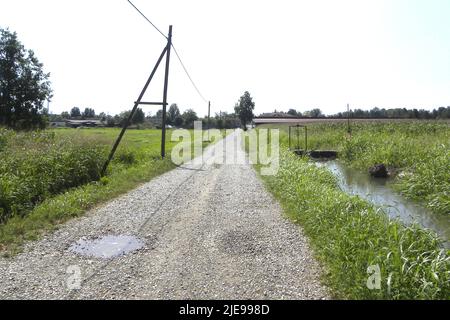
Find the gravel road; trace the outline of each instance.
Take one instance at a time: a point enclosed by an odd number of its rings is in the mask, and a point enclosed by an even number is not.
[[[51,234],[38,241],[28,243],[22,253],[13,258],[0,258],[0,299],[325,299],[329,298],[328,291],[319,283],[320,267],[313,258],[302,230],[284,218],[280,206],[264,188],[252,166],[245,164],[196,164],[191,162],[161,176],[79,218],[70,221]],[[105,259],[79,255],[68,249],[80,239],[94,239],[107,235],[136,236],[144,245],[142,249],[111,259]],[[224,140],[207,149],[205,160],[218,159],[231,154],[236,157],[244,157],[244,153],[239,147],[234,150],[228,147],[223,153]],[[239,132],[226,137],[227,142],[236,141]]]

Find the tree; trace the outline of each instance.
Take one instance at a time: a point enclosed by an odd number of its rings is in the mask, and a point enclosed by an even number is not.
[[[131,111],[123,111],[125,112],[121,112],[118,116],[117,114],[114,118],[116,124],[120,125],[120,127],[123,127],[125,123],[125,121],[129,118]]]
[[[71,118],[74,118],[81,117],[81,113],[79,108],[77,107],[73,107],[71,110],[70,114]]]
[[[115,118],[109,115],[106,118],[106,126],[109,127],[114,127],[116,125]]]
[[[133,124],[139,124],[144,123],[145,119],[145,115],[144,111],[140,108],[137,108],[133,116],[132,121]]]
[[[61,118],[64,119],[69,119],[70,117],[70,116],[69,112],[65,111],[61,113]]]
[[[290,110],[286,113],[293,116],[297,116],[297,111],[294,109],[288,109]]]
[[[175,120],[181,116],[180,111],[177,105],[178,104],[172,104],[169,109],[167,115],[167,123],[171,125],[175,125]]]
[[[308,117],[315,118],[324,117],[324,116],[321,110],[317,108],[316,108],[309,111],[307,111],[303,114]]]
[[[107,121],[107,117],[106,113],[102,112],[101,112],[98,117],[99,117],[100,121],[103,123],[105,123]]]
[[[185,126],[188,128],[193,128],[194,126],[194,122],[198,120],[198,117],[196,113],[193,109],[188,109],[182,114],[182,118]]]
[[[235,112],[236,114],[239,118],[244,129],[245,131],[247,128],[247,124],[251,122],[252,121],[254,116],[253,111],[255,107],[255,103],[253,102],[249,92],[247,91],[246,91],[243,96],[240,97],[239,101],[235,106]]]
[[[43,71],[43,64],[39,62],[32,50],[26,50],[17,37],[17,34],[11,32],[7,29],[0,29],[0,124],[17,129],[29,129],[37,127],[46,127],[45,119],[41,112],[44,106],[45,101],[50,101],[52,94],[51,85],[49,80],[50,74]]]
[[[173,124],[173,125],[177,127],[181,127],[183,124],[183,119],[181,115],[177,115],[179,116],[175,117]]]
[[[91,108],[85,108],[84,113],[83,111],[82,117],[85,119],[94,118],[95,116],[95,110]]]

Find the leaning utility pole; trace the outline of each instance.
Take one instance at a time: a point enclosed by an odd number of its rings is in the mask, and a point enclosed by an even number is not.
[[[116,151],[127,129],[131,123],[137,109],[141,105],[163,105],[162,129],[161,150],[161,157],[164,158],[165,156],[165,140],[166,118],[167,95],[168,85],[169,71],[170,59],[170,55],[172,43],[172,26],[169,26],[169,30],[168,41],[151,73],[138,98],[134,104],[133,108],[125,122],[121,131],[113,146],[111,151],[102,169],[101,173],[102,177],[105,174],[109,164],[113,158]],[[142,102],[142,99],[148,88],[158,68],[165,55],[166,57],[165,78],[164,85],[163,102]]]

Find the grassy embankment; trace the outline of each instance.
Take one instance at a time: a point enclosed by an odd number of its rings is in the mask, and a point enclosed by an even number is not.
[[[370,167],[376,164],[383,163],[395,171],[400,172],[394,181],[392,187],[407,197],[421,202],[435,213],[450,214],[450,160],[450,123],[443,121],[423,121],[375,122],[360,122],[352,123],[351,127],[352,133],[351,138],[346,134],[348,126],[344,123],[323,123],[308,125],[308,143],[309,149],[331,149],[339,151],[339,160],[355,168],[365,171]],[[282,126],[282,144],[288,146],[287,127]]]
[[[114,141],[119,133],[119,129],[85,129],[79,130],[63,129],[26,133],[16,133],[12,131],[0,129],[0,252],[6,255],[13,254],[19,251],[25,240],[33,240],[71,218],[79,216],[92,207],[117,196],[175,167],[170,158],[171,149],[176,143],[170,141],[170,130],[167,136],[167,159],[160,159],[160,130],[128,130],[105,177],[100,177],[100,171]]]
[[[386,214],[360,198],[346,194],[339,189],[335,177],[326,169],[317,167],[303,158],[294,155],[287,150],[287,138],[282,134],[282,146],[279,173],[274,176],[261,176],[268,188],[280,202],[289,217],[301,225],[310,240],[316,256],[325,268],[324,281],[332,290],[335,297],[349,299],[448,299],[450,295],[450,259],[448,250],[442,249],[439,239],[433,234],[416,226],[406,227],[397,221],[388,219]],[[355,158],[346,155],[343,159],[356,166],[365,167],[369,163],[386,162],[390,164],[403,163],[402,169],[409,163],[393,161],[404,161],[396,153],[414,153],[413,158],[422,151],[410,139],[418,129],[412,127],[408,140],[407,128],[401,135],[393,125],[358,125],[358,131],[354,126],[353,137],[349,142],[345,138],[345,128],[341,125],[328,124],[309,127],[312,132],[310,142],[314,149],[339,147],[339,152],[347,152]],[[381,271],[381,289],[369,289],[366,284],[370,275],[367,271],[368,267],[378,265]],[[440,147],[432,144],[437,137],[430,132],[427,140],[424,127],[419,126],[421,134],[415,141],[427,141],[429,146],[424,148],[436,155],[441,155]],[[361,149],[369,152],[378,148],[381,154],[377,155],[365,154]],[[429,174],[438,177],[440,173],[440,168],[433,168]],[[377,132],[377,128],[383,129],[378,136],[364,137]],[[403,136],[402,141],[410,147],[403,146],[396,136]],[[364,155],[366,160],[357,159],[357,155]],[[436,184],[442,185],[447,182],[435,181]],[[383,143],[385,147],[373,147]],[[314,132],[323,134],[315,137]],[[410,168],[420,168],[419,164]]]

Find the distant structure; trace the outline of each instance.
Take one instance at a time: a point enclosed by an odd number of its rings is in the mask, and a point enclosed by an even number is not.
[[[264,113],[253,119],[254,126],[255,125],[267,124],[276,123],[295,123],[299,122],[302,118],[285,113],[277,112],[273,112],[275,113]]]
[[[297,118],[297,116],[294,116],[290,114],[282,112],[274,112],[272,113],[264,113],[258,116],[258,118]]]
[[[103,126],[103,123],[99,120],[66,120],[65,123],[66,123],[66,127],[76,128],[83,127],[98,127]]]
[[[66,122],[64,121],[51,121],[50,123],[50,127],[55,128],[66,127]]]

